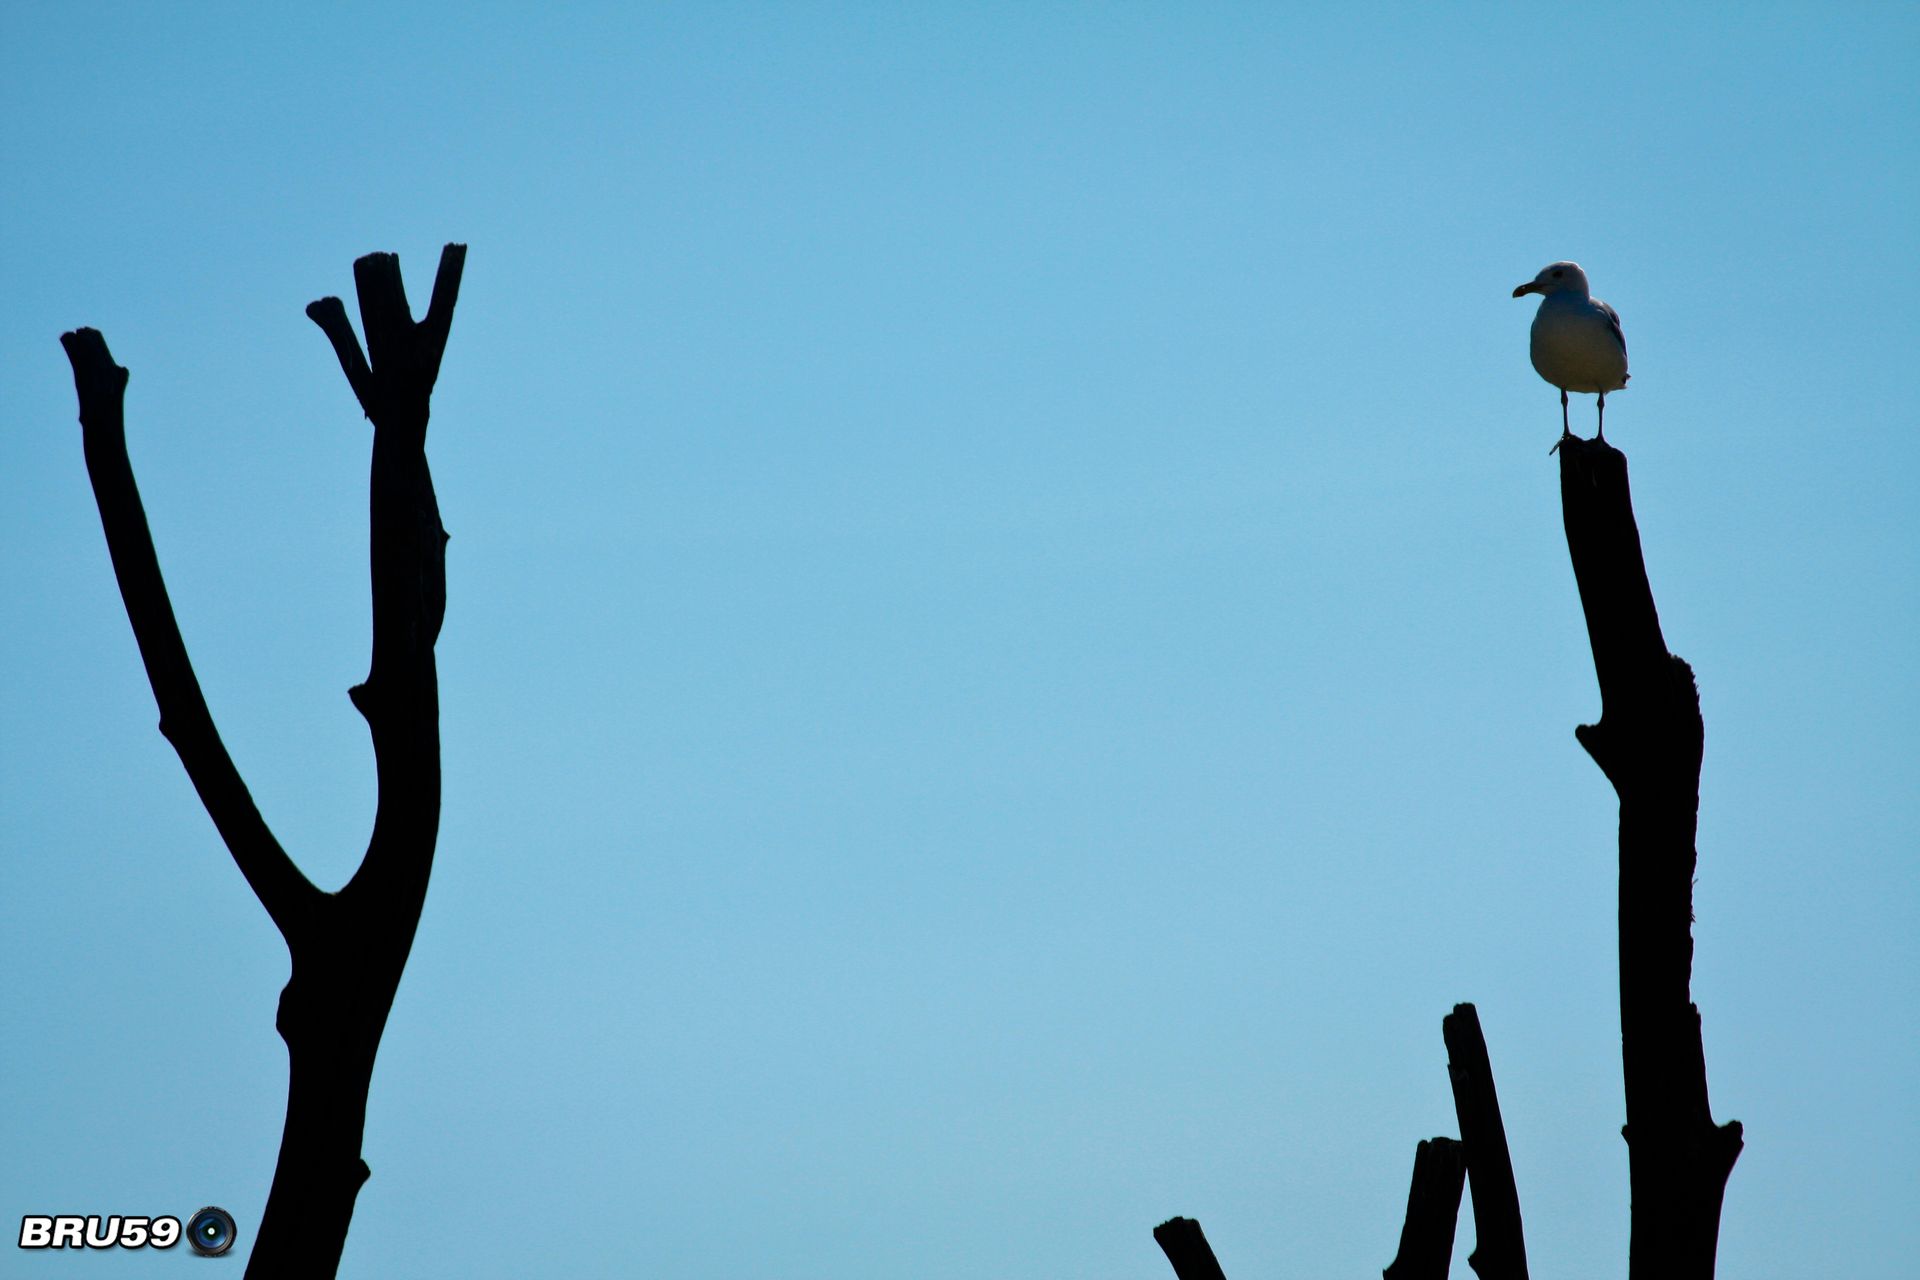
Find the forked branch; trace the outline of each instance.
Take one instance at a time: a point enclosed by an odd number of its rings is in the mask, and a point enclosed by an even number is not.
[[[358,1190],[369,1174],[360,1152],[373,1061],[418,924],[434,855],[441,796],[435,644],[445,611],[445,539],[424,448],[431,393],[441,363],[464,262],[464,246],[448,245],[443,253],[427,318],[416,324],[408,312],[396,256],[370,254],[354,264],[370,358],[361,349],[338,298],[321,299],[307,310],[326,335],[374,431],[370,484],[373,649],[370,676],[349,694],[369,723],[376,759],[378,798],[372,834],[359,870],[338,894],[324,894],[302,875],[266,827],[219,737],[180,637],[128,459],[124,435],[126,370],[114,363],[99,332],[82,328],[61,337],[74,371],[87,463],[115,571],[161,715],[161,724],[240,869],[287,941],[293,968],[275,1022],[289,1050],[289,1102],[279,1160],[248,1264],[248,1277],[331,1277],[340,1258]]]

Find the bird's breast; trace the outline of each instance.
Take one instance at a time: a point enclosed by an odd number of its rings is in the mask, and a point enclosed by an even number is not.
[[[1532,326],[1530,348],[1531,362],[1544,381],[1568,391],[1592,393],[1617,390],[1625,386],[1627,375],[1627,357],[1606,316],[1588,303],[1574,307],[1556,306],[1551,299],[1541,305]]]

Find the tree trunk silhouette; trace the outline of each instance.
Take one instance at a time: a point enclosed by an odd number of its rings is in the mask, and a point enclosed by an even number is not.
[[[1739,1121],[1716,1127],[1710,1112],[1699,1011],[1690,998],[1692,899],[1703,728],[1694,676],[1687,663],[1667,651],[1652,597],[1632,509],[1625,456],[1602,441],[1568,438],[1559,450],[1565,531],[1587,623],[1602,700],[1600,722],[1577,727],[1576,737],[1613,785],[1619,799],[1619,905],[1621,1024],[1631,1191],[1630,1280],[1704,1280],[1713,1274],[1724,1187],[1743,1144]]]
[[[1471,1188],[1476,1235],[1475,1248],[1467,1260],[1480,1280],[1527,1280],[1528,1274],[1517,1189],[1486,1046],[1474,1005],[1462,1002],[1443,1021],[1443,1036],[1449,1053],[1448,1068]]]
[[[1466,1173],[1464,1143],[1443,1136],[1418,1142],[1401,1241],[1394,1261],[1383,1271],[1384,1280],[1445,1280],[1449,1273],[1457,1223],[1458,1210]]]
[[[1177,1280],[1225,1280],[1224,1274],[1197,1220],[1184,1217],[1174,1217],[1156,1227],[1152,1234],[1173,1267]]]
[[[369,254],[354,264],[367,349],[363,355],[338,297],[323,298],[306,309],[331,342],[354,393],[374,427],[370,487],[373,658],[368,679],[348,692],[369,726],[376,758],[378,801],[367,852],[351,880],[335,894],[316,889],[285,853],[261,817],[215,728],[175,621],[130,465],[123,432],[127,371],[115,364],[100,332],[83,328],[61,336],[75,375],[85,455],[113,565],[168,738],[237,865],[284,938],[291,957],[291,977],[280,998],[276,1025],[290,1052],[288,1110],[277,1167],[245,1274],[251,1279],[332,1276],[337,1269],[358,1191],[370,1173],[360,1154],[374,1056],[418,925],[435,849],[440,803],[437,676],[433,651],[445,605],[444,535],[424,450],[429,406],[459,289],[466,246],[449,245],[443,250],[427,316],[412,321],[394,254]]]

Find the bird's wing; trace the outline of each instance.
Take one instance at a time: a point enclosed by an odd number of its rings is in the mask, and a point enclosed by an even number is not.
[[[1613,337],[1618,344],[1623,355],[1627,352],[1620,318],[1614,308],[1609,304],[1603,301],[1595,300],[1595,305],[1601,314],[1605,317]]]

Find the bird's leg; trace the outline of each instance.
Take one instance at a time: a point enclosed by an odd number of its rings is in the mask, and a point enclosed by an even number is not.
[[[1568,392],[1562,387],[1560,394],[1560,401],[1563,412],[1563,438],[1571,434],[1568,419]]]
[[[1598,427],[1596,437],[1596,441],[1604,442],[1604,414],[1605,394],[1603,390],[1598,395]]]

